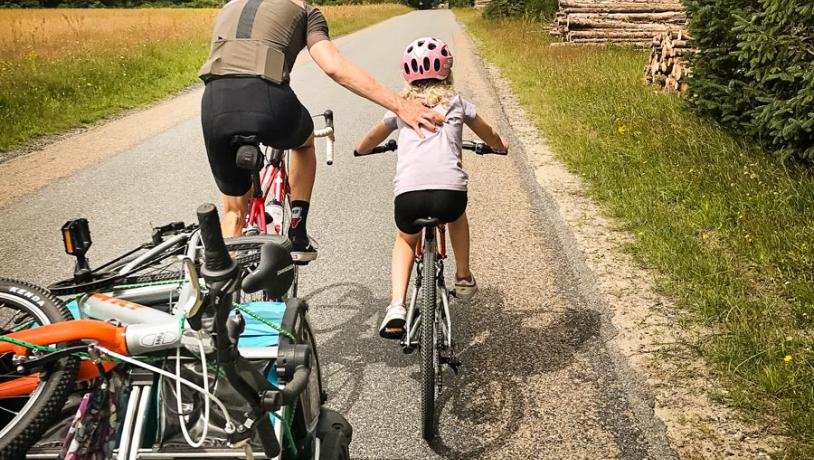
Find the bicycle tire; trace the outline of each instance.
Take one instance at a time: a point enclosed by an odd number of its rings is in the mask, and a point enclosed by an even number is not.
[[[66,356],[55,363],[29,399],[19,411],[20,413],[4,424],[0,430],[0,460],[15,460],[24,458],[26,452],[37,441],[61,411],[67,398],[73,389],[78,370],[79,360],[72,356]],[[55,322],[71,320],[71,315],[63,302],[44,289],[29,283],[0,277],[0,305],[4,304],[26,310],[42,323],[47,324]]]
[[[424,238],[422,280],[423,288],[423,300],[421,310],[421,340],[420,344],[421,352],[422,394],[421,402],[422,420],[422,438],[429,442],[435,437],[435,397],[436,387],[435,382],[438,359],[438,350],[436,344],[435,311],[436,304],[435,261],[436,257],[434,239]],[[424,232],[433,232],[433,228],[427,228]]]

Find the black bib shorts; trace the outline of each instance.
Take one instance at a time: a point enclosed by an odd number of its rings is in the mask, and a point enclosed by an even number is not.
[[[241,196],[248,192],[251,186],[251,180],[247,171],[237,168],[235,164],[237,147],[231,144],[234,135],[256,135],[262,144],[281,149],[288,149],[302,146],[314,131],[314,124],[309,112],[300,102],[288,84],[275,84],[258,77],[223,77],[208,80],[202,100],[201,117],[205,145],[211,169],[217,186],[224,195]]]
[[[414,224],[416,219],[434,217],[445,223],[454,222],[465,212],[468,200],[466,191],[444,190],[420,190],[403,193],[395,197],[394,204],[395,221],[399,230],[408,234],[417,234],[423,228]]]

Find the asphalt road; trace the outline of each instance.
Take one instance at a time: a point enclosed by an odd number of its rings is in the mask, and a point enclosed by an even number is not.
[[[473,267],[482,291],[470,304],[453,303],[457,340],[464,365],[462,374],[444,376],[439,440],[429,447],[420,437],[418,355],[404,355],[394,342],[381,341],[375,332],[389,298],[389,258],[394,232],[392,213],[393,156],[352,159],[353,143],[382,117],[384,111],[335,85],[310,62],[295,68],[293,87],[313,114],[330,107],[335,111],[338,141],[336,163],[328,168],[321,160],[308,227],[320,246],[320,259],[302,272],[301,292],[309,301],[328,381],[329,405],[345,414],[354,426],[353,456],[360,459],[477,458],[536,459],[675,458],[665,442],[663,428],[653,417],[646,389],[631,374],[622,357],[604,345],[613,332],[605,305],[596,296],[592,280],[569,233],[534,180],[522,151],[514,151],[511,158],[466,158],[465,165],[471,176],[469,214],[472,227]],[[151,226],[177,220],[192,221],[198,204],[219,199],[205,159],[198,118],[188,118],[164,132],[0,209],[0,274],[44,284],[71,274],[72,263],[62,251],[58,229],[67,219],[83,215],[90,220],[94,241],[91,260],[101,260],[148,239]],[[451,43],[456,56],[456,85],[496,127],[506,124],[469,42],[448,10],[410,13],[344,38],[342,52],[392,88],[401,88],[398,60],[403,47],[416,36],[433,35]]]

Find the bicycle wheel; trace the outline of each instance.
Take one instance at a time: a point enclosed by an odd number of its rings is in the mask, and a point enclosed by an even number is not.
[[[422,414],[422,437],[429,442],[435,437],[435,408],[436,386],[435,381],[438,364],[438,350],[436,344],[436,323],[435,319],[436,295],[435,268],[436,262],[434,238],[429,237],[424,239],[422,275],[423,301],[421,309],[421,337],[420,346],[421,350],[422,396],[421,402]],[[431,235],[434,230],[429,228],[424,231]]]
[[[28,449],[36,442],[53,421],[54,417],[59,414],[70,392],[72,391],[78,368],[78,357],[66,357],[55,362],[45,377],[38,380],[35,389],[25,396],[20,396],[11,392],[4,394],[0,391],[0,460],[9,460],[23,458]],[[43,289],[28,283],[0,278],[0,334],[4,335],[24,329],[72,319],[70,313],[61,301]],[[0,387],[15,381],[19,383],[22,376],[13,364],[11,352],[0,356]]]

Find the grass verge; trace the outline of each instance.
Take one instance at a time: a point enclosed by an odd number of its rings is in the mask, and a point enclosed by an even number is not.
[[[140,105],[155,101],[198,81],[196,72],[208,54],[212,22],[218,10],[208,9],[149,9],[69,10],[0,10],[0,153],[17,148],[40,136],[58,133]],[[352,32],[410,10],[407,6],[394,4],[322,6],[334,37]]]
[[[755,147],[718,128],[714,121],[690,114],[683,99],[659,95],[642,83],[642,70],[646,60],[645,52],[621,48],[549,47],[548,24],[520,20],[486,21],[475,11],[461,9],[456,13],[479,43],[485,58],[500,67],[556,155],[587,182],[591,195],[637,236],[630,248],[645,265],[663,274],[660,288],[686,308],[690,315],[716,333],[701,345],[708,360],[718,366],[731,389],[725,400],[751,417],[780,417],[791,440],[784,453],[787,458],[814,458],[814,218],[814,179],[810,171],[785,167]]]

